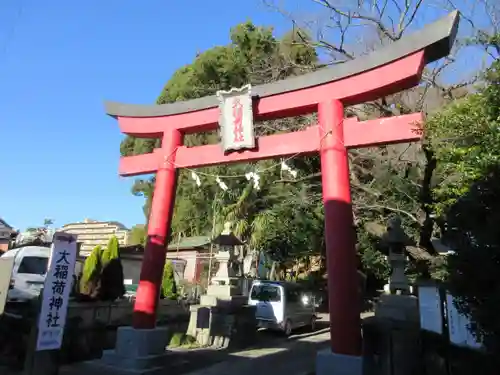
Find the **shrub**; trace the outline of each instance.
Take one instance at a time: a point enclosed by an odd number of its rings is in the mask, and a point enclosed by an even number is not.
[[[168,347],[171,348],[177,348],[181,347],[188,348],[194,348],[198,347],[198,345],[195,338],[189,335],[187,335],[183,333],[178,332],[173,334],[169,344]]]
[[[96,284],[100,276],[102,268],[101,256],[102,250],[100,246],[96,246],[89,255],[86,259],[84,263],[82,275],[80,282],[80,293],[90,295],[92,294],[91,287],[92,285]]]
[[[167,261],[164,267],[162,283],[161,288],[161,297],[168,299],[177,299],[177,290],[175,278],[173,265],[171,261]]]
[[[147,228],[143,225],[134,225],[136,226],[132,227],[130,237],[131,235],[130,244],[133,245],[140,245],[144,246],[146,245],[147,235]]]
[[[113,301],[124,296],[125,292],[123,269],[120,258],[112,259],[104,266],[100,276],[100,287],[98,299],[108,301]]]
[[[104,267],[105,266],[111,261],[111,260],[120,258],[119,257],[119,245],[118,240],[116,236],[112,236],[109,241],[108,244],[107,248],[102,251],[101,257],[101,261]]]
[[[119,247],[118,238],[117,240],[116,236],[112,236],[109,241],[108,243],[108,247],[107,248],[110,254],[110,260],[119,258]]]
[[[110,262],[111,258],[109,250],[106,247],[101,253],[101,262],[104,268],[109,262]]]
[[[106,249],[101,253],[102,269],[100,277],[101,285],[99,296],[99,300],[107,300],[111,301],[122,297],[125,293],[125,288],[123,282],[123,267],[121,263],[119,252],[119,244],[116,236],[112,236],[109,241]]]

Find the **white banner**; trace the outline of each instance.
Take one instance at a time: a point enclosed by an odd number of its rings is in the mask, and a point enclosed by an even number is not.
[[[421,329],[437,333],[442,335],[443,329],[442,314],[443,312],[441,300],[438,287],[434,286],[418,286],[418,297]]]
[[[77,252],[77,247],[76,236],[67,233],[59,232],[54,234],[49,266],[44,284],[42,304],[38,324],[38,333],[36,349],[38,351],[59,349],[62,343],[69,299],[72,286]]]
[[[454,344],[459,346],[472,348],[477,349],[481,348],[482,344],[476,340],[472,333],[469,331],[468,326],[470,324],[470,320],[464,315],[459,313],[455,306],[453,302],[454,298],[449,294],[447,294],[446,297],[448,324],[450,342]]]

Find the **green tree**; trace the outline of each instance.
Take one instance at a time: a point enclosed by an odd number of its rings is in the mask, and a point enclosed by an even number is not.
[[[176,281],[175,280],[174,269],[172,261],[167,260],[165,264],[163,273],[161,289],[161,297],[163,298],[175,300],[178,296],[177,291]]]
[[[101,252],[101,260],[103,267],[103,268],[109,263],[111,259],[111,255],[109,250],[107,249],[109,248],[104,248]]]
[[[435,211],[442,201],[433,188],[447,177],[441,168],[439,159],[428,142],[404,144],[349,151],[353,208],[359,239],[363,238],[368,223],[384,228],[389,216],[396,214],[401,216],[404,228],[416,243],[419,252],[432,261],[425,264],[435,268],[437,255],[432,243],[433,237],[439,236],[441,217]],[[317,49],[327,65],[349,64],[355,59],[383,46],[399,40],[436,16],[430,0],[408,2],[402,8],[398,2],[388,2],[383,0],[343,2],[311,0],[316,8],[318,20],[304,19],[301,7],[294,9],[279,1],[263,0],[267,5],[292,20],[294,25],[307,29],[315,38],[304,43]],[[500,9],[496,0],[484,0],[479,7],[470,7],[463,2],[444,1],[443,5],[448,9],[458,5],[462,20],[452,55],[424,68],[422,83],[411,90],[345,109],[348,115],[365,119],[394,116],[422,111],[429,116],[451,102],[468,94],[476,80],[481,66],[469,62],[480,61],[499,55],[498,37],[493,34],[498,31],[497,21],[500,15]],[[313,171],[309,176],[301,177],[301,183],[307,186],[321,185],[320,170]],[[321,189],[310,195],[310,201],[321,200]],[[419,265],[418,269],[425,275],[429,270]],[[364,243],[359,250],[363,251],[368,248]]]
[[[473,330],[485,343],[489,349],[496,351],[500,350],[500,326],[497,318],[500,313],[500,299],[497,294],[500,289],[500,240],[498,233],[500,188],[500,60],[495,60],[484,76],[484,85],[474,94],[455,102],[431,118],[427,125],[430,145],[435,151],[436,157],[439,162],[436,185],[433,191],[435,199],[435,210],[443,219],[442,231],[444,239],[456,254],[447,257],[448,282],[451,292],[458,297],[457,308],[471,318],[473,325]]]
[[[117,238],[114,235],[109,239],[107,247],[101,252],[101,260],[103,267],[107,267],[106,266],[110,261],[115,259],[119,259],[119,243]]]
[[[115,259],[119,258],[120,254],[119,253],[119,243],[117,237],[113,235],[109,240],[107,248],[110,254],[110,259]]]
[[[101,253],[102,270],[100,274],[100,286],[98,298],[101,300],[112,301],[122,297],[125,293],[123,269],[120,257],[118,239],[113,235],[109,240],[106,248]]]
[[[281,39],[274,38],[272,28],[258,27],[248,22],[234,27],[231,31],[231,44],[215,47],[198,55],[192,63],[176,71],[166,85],[157,101],[158,104],[190,99],[212,94],[218,90],[241,86],[248,83],[257,84],[274,80],[313,69],[317,59],[315,51],[300,41],[297,30],[287,34]],[[211,220],[205,220],[214,216],[213,207],[214,196],[220,189],[212,178],[202,177],[203,188],[199,188],[193,183],[189,171],[181,171],[178,184],[177,195],[173,225],[173,231],[187,236],[209,234],[212,228]],[[121,144],[121,155],[133,155],[149,152],[160,144],[156,141],[127,137]],[[137,180],[133,188],[134,194],[145,196],[144,212],[148,217],[153,188],[154,180]],[[246,189],[246,181],[243,176],[240,180],[227,181],[232,192],[227,194],[221,201],[221,206],[232,204]],[[220,166],[218,167],[204,168],[200,172],[210,175],[242,175],[250,169],[245,166]],[[189,146],[218,142],[216,133],[189,135],[185,141]],[[290,128],[290,120],[275,124],[257,124],[257,132],[261,134],[281,128]],[[258,166],[270,166],[269,162],[261,162]],[[303,123],[297,122],[294,128],[300,127]]]
[[[195,98],[248,83],[259,84],[303,73],[318,67],[316,48],[322,49],[328,64],[338,64],[352,60],[379,45],[399,40],[420,19],[425,16],[423,6],[401,8],[396,3],[372,2],[355,2],[343,5],[321,1],[325,21],[311,24],[325,26],[324,30],[312,30],[311,35],[318,35],[315,41],[299,26],[281,38],[273,36],[272,29],[259,27],[249,23],[239,25],[231,30],[231,44],[210,49],[198,55],[192,63],[176,71],[167,83],[158,100],[159,104]],[[234,221],[237,234],[255,249],[270,250],[275,260],[296,259],[306,253],[323,250],[322,235],[313,225],[322,219],[321,175],[318,157],[314,158],[293,158],[293,167],[299,171],[299,178],[293,179],[269,168],[275,162],[267,161],[255,163],[250,166],[220,166],[199,170],[203,186],[199,189],[191,179],[189,171],[181,171],[178,182],[177,197],[172,227],[174,232],[187,236],[212,233],[212,218],[216,218],[217,230],[227,220]],[[431,254],[435,253],[430,239],[436,234],[435,213],[444,196],[433,189],[435,182],[446,176],[430,140],[421,147],[415,143],[350,151],[351,181],[355,221],[361,239],[365,238],[365,224],[373,223],[384,226],[389,216],[396,213],[402,217],[404,227],[422,250]],[[346,108],[347,115],[366,119],[422,111],[430,113],[453,100],[466,94],[469,81],[456,81],[446,85],[440,75],[453,67],[452,60],[445,59],[425,71],[423,84],[413,90],[352,108]],[[313,116],[258,122],[255,129],[258,135],[299,129],[315,120]],[[244,177],[223,180],[229,185],[229,191],[214,198],[220,190],[213,180],[213,176],[240,175],[257,168],[261,176],[261,189],[257,190],[251,187]],[[374,267],[373,273],[384,277],[382,255],[367,242],[358,246],[364,267]],[[128,136],[121,145],[122,155],[130,155],[150,152],[161,143],[157,140],[135,139]],[[144,212],[148,217],[154,185],[153,180],[137,180],[133,193],[145,197]],[[471,52],[474,45],[495,49],[494,40],[485,40],[488,31],[471,30],[467,47]],[[187,136],[185,142],[190,146],[218,142],[216,133]],[[393,14],[398,14],[399,25],[393,23]],[[294,219],[295,212],[300,212],[301,219]],[[358,40],[368,40],[367,45],[360,44]]]
[[[136,225],[131,228],[130,241],[131,245],[143,245],[143,247],[146,243],[147,238],[147,234],[145,225],[139,224],[137,225]]]
[[[360,232],[357,239],[358,245],[357,244],[361,266],[361,270],[367,275],[368,289],[372,291],[381,289],[383,285],[388,279],[390,275],[390,267],[386,258],[379,250],[379,237],[373,235],[366,231],[358,231]]]
[[[95,287],[99,280],[102,269],[102,264],[101,259],[102,253],[102,249],[100,246],[96,246],[85,260],[83,268],[82,275],[80,281],[80,293],[87,295],[92,295]]]
[[[280,195],[276,194],[277,199],[271,202],[269,208],[260,212],[252,225],[261,229],[253,232],[253,236],[257,236],[251,243],[253,249],[266,252],[272,261],[271,269],[273,270],[271,277],[275,278],[284,268],[293,264],[297,261],[305,259],[311,255],[321,255],[324,249],[323,222],[323,212],[321,204],[312,204],[306,200],[301,201],[300,196],[293,186],[286,189],[277,183],[274,188],[279,189]],[[272,193],[267,195],[273,197]]]
[[[46,228],[47,228],[52,225],[53,225],[54,221],[54,220],[49,218],[45,218],[43,222],[43,226]]]
[[[435,209],[438,214],[445,213],[447,208],[451,207],[461,197],[468,192],[474,182],[486,175],[490,167],[498,163],[500,159],[500,135],[499,120],[500,110],[499,65],[498,60],[486,73],[487,86],[481,89],[478,93],[456,101],[431,118],[427,125],[427,133],[431,146],[435,151],[436,157],[439,161],[437,175],[438,180],[433,191],[436,203]]]
[[[147,226],[149,219],[149,214],[151,207],[153,195],[154,186],[154,182],[155,178],[147,180],[140,179],[136,180],[132,187],[131,191],[133,195],[145,198],[144,199],[143,212],[145,216],[145,221]],[[139,142],[140,145],[141,139],[136,139],[135,142]],[[128,138],[124,141],[132,140],[134,138]],[[145,145],[149,145],[151,143],[144,143],[144,147],[146,147]],[[156,143],[154,147],[159,147]],[[145,152],[150,149],[147,148]]]
[[[498,224],[500,220],[500,164],[495,164],[480,181],[476,181],[468,190],[447,212],[447,227],[445,238],[455,251],[455,254],[448,256],[448,284],[451,292],[457,297],[457,309],[472,319],[472,332],[483,341],[486,347],[493,353],[498,353],[500,349],[500,323],[498,319],[500,312],[500,239],[498,232]]]

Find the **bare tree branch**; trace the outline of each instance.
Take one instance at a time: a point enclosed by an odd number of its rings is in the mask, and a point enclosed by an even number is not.
[[[487,44],[499,29],[498,20],[500,15],[499,6],[495,6],[495,0],[478,0],[472,3],[489,11],[490,26],[486,28],[477,8],[466,9],[465,4],[459,8],[452,0],[379,0],[363,1],[309,0],[321,10],[317,18],[325,21],[306,21],[301,14],[293,14],[281,8],[272,0],[262,0],[289,20],[300,30],[306,30],[317,37],[312,41],[302,37],[300,41],[329,53],[331,60],[323,63],[327,65],[348,62],[382,45],[399,40],[417,23],[427,21],[430,14],[426,9],[437,6],[447,10],[458,9],[468,28],[459,35],[452,55],[424,69],[421,86],[371,102],[348,108],[346,114],[365,119],[418,112],[431,113],[455,98],[466,95],[470,87],[478,81],[479,74],[471,74],[466,77],[455,74],[451,80],[449,72],[459,69],[465,48],[477,45],[476,52],[493,56],[500,55],[500,46]],[[407,224],[413,227],[420,246],[432,251],[430,240],[434,232],[435,222],[432,210],[432,179],[437,164],[427,148],[408,144],[349,151],[350,169],[354,212],[358,220],[384,221],[388,212],[398,213],[408,220]],[[321,171],[313,170],[309,174],[294,180],[281,178],[276,183],[307,183],[306,196],[289,198],[295,202],[315,204],[321,201]]]
[[[416,216],[407,211],[400,209],[388,206],[380,205],[356,205],[357,210],[358,209],[373,210],[386,210],[403,214],[409,218],[416,223],[420,223]]]

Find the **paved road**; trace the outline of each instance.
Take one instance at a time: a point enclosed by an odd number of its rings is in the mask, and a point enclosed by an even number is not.
[[[319,330],[313,333],[300,333],[292,336],[287,340],[280,339],[270,340],[266,345],[256,348],[230,354],[225,359],[209,367],[205,366],[197,370],[189,372],[184,375],[232,375],[236,374],[241,375],[269,374],[278,375],[305,375],[314,374],[316,355],[319,350],[328,348],[330,336],[328,314],[320,315]],[[364,318],[372,315],[372,313],[364,313],[360,316]]]
[[[210,349],[186,350],[171,350],[166,361],[165,374],[172,375],[254,375],[268,374],[272,372],[273,375],[304,375],[313,374],[316,355],[317,351],[328,347],[329,333],[328,315],[323,315],[318,322],[318,330],[314,332],[299,332],[287,339],[279,335],[268,332],[261,332],[256,347],[240,351],[233,351]],[[88,375],[88,368],[81,363],[68,366],[64,366],[60,371],[60,375]],[[9,375],[4,373],[1,368],[0,373],[4,375]],[[102,375],[94,373],[93,375]]]
[[[281,335],[270,332],[260,332],[258,341],[254,347],[241,351],[233,351],[204,348],[195,350],[179,349],[170,350],[165,362],[165,374],[171,375],[212,374],[221,375],[232,374],[245,375],[250,374],[254,375],[259,373],[266,374],[272,369],[273,375],[278,375],[282,373],[288,375],[302,375],[302,370],[307,372],[314,368],[315,355],[319,349],[328,345],[329,332],[327,320],[323,319],[318,322],[318,330],[314,332],[299,332],[289,338],[285,338]],[[75,364],[61,368],[60,375],[88,375],[90,369],[84,364]],[[277,362],[279,366],[279,372],[275,372]],[[104,374],[97,374],[94,370],[94,375],[106,375]],[[298,374],[296,369],[302,369]]]
[[[235,353],[229,354],[226,360],[209,367],[190,372],[185,375],[248,375],[263,374],[284,375],[305,375],[314,373],[314,366],[317,351],[328,347],[329,333],[328,328],[308,335],[299,335],[266,347],[247,350]]]
[[[318,321],[318,330],[314,332],[299,332],[286,339],[282,335],[270,332],[261,332],[258,336],[258,341],[254,347],[241,351],[234,351],[205,348],[195,350],[179,349],[170,350],[165,362],[165,374],[172,375],[180,375],[211,374],[222,375],[239,373],[237,375],[258,374],[268,374],[271,368],[274,375],[291,375],[307,373],[314,369],[315,354],[319,349],[328,345],[329,333],[327,315]],[[83,363],[63,367],[60,371],[60,375],[88,375],[90,369]],[[94,367],[94,375],[105,375],[97,374]]]

